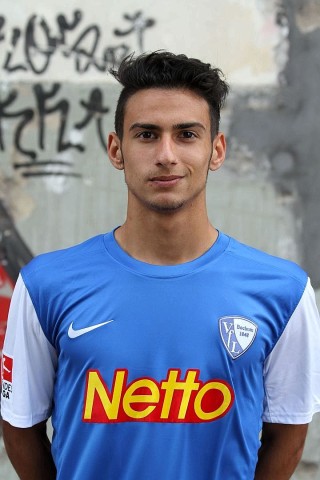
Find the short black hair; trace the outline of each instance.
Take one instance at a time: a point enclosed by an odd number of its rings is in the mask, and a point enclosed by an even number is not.
[[[199,60],[194,58],[190,58],[183,54],[174,54],[170,52],[160,50],[150,53],[144,53],[135,58],[133,54],[126,57],[121,63],[118,70],[111,69],[110,72],[120,83],[123,87],[118,100],[115,115],[115,131],[121,140],[123,136],[124,113],[126,104],[129,98],[137,92],[144,89],[157,88],[173,89],[180,88],[188,89],[196,93],[207,101],[209,107],[211,123],[211,134],[213,139],[218,132],[220,120],[220,112],[229,91],[229,87],[221,70]]]

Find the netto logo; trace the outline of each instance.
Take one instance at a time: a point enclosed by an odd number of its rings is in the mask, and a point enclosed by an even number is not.
[[[234,399],[234,393],[231,387],[226,381],[214,379],[204,382],[199,381],[199,370],[188,370],[184,379],[181,379],[181,371],[177,369],[170,369],[165,380],[159,382],[149,377],[138,378],[127,385],[128,372],[126,369],[117,369],[114,374],[111,392],[108,388],[98,370],[88,370],[87,375],[86,388],[84,401],[83,422],[100,423],[129,422],[137,421],[148,422],[192,423],[210,422],[221,418],[231,409]]]

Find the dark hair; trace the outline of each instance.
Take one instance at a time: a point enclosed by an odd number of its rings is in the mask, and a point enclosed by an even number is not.
[[[126,57],[121,63],[118,70],[110,70],[110,73],[122,84],[123,88],[120,94],[117,105],[115,115],[115,130],[121,140],[123,133],[124,112],[127,101],[132,95],[141,90],[152,88],[163,88],[168,89],[185,88],[193,91],[206,100],[209,106],[211,121],[211,133],[213,138],[218,133],[220,118],[220,111],[228,94],[229,88],[220,69],[212,67],[210,64],[204,63],[198,59],[190,58],[183,54],[176,55],[166,51],[156,51],[148,54],[143,54],[135,58],[133,54]]]

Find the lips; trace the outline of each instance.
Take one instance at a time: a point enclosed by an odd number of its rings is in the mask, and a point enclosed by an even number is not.
[[[151,182],[155,185],[159,186],[168,187],[176,185],[183,177],[182,176],[172,175],[169,175],[165,176],[159,176],[153,177],[151,178]]]
[[[151,180],[154,181],[168,181],[183,178],[180,176],[175,175],[171,175],[169,176],[157,176],[152,178]]]

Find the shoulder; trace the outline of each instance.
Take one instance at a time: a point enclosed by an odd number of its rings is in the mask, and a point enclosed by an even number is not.
[[[229,247],[228,245],[227,253],[235,264],[242,264],[246,266],[246,270],[259,272],[261,278],[262,277],[270,278],[270,277],[291,279],[294,282],[301,283],[305,289],[308,278],[307,274],[299,265],[292,261],[272,255],[242,243],[230,237]]]
[[[76,282],[89,277],[94,278],[97,270],[101,265],[105,265],[105,259],[108,258],[104,244],[104,235],[102,234],[89,239],[82,243],[65,249],[42,254],[36,257],[28,264],[22,268],[21,273],[24,283],[33,301],[41,294],[45,298],[49,295],[57,295],[58,292],[67,291]]]
[[[48,332],[50,332],[50,321],[57,321],[60,311],[86,294],[90,285],[97,285],[108,267],[108,255],[105,248],[104,239],[105,235],[102,234],[89,239],[82,243],[62,250],[47,253],[40,255],[35,258],[21,270],[21,276],[43,329],[52,344],[54,344]]]
[[[79,264],[80,260],[86,260],[88,257],[93,258],[97,255],[101,255],[104,249],[103,242],[103,235],[98,235],[79,244],[63,249],[38,255],[33,260],[23,267],[21,273],[24,280],[31,276],[41,275],[42,272],[48,273],[53,270],[65,270],[68,265],[74,265]]]
[[[228,284],[236,285],[237,290],[250,299],[250,302],[255,302],[259,305],[263,305],[268,310],[270,318],[274,318],[281,327],[283,329],[300,301],[307,286],[308,276],[304,270],[294,262],[271,255],[247,245],[241,243],[231,237],[223,259],[223,268],[228,280]]]

